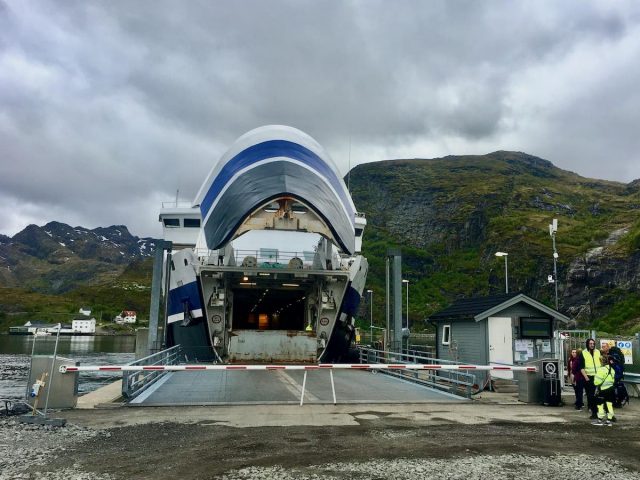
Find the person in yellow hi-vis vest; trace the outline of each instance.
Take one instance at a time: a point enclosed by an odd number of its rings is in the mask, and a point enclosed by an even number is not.
[[[580,358],[580,370],[585,380],[585,389],[587,396],[589,410],[590,409],[591,413],[590,420],[597,420],[597,405],[595,399],[595,393],[594,376],[595,378],[597,368],[601,366],[600,355],[600,351],[595,348],[595,340],[591,338],[586,341],[586,347],[582,352],[582,358]]]
[[[603,355],[602,360],[603,365],[598,368],[594,380],[594,385],[596,389],[596,397],[598,412],[598,419],[592,421],[592,425],[603,426],[601,425],[612,426],[611,420],[614,418],[613,403],[615,396],[614,390],[615,376],[615,371],[612,364],[614,360]],[[607,412],[605,412],[604,405],[606,402]]]

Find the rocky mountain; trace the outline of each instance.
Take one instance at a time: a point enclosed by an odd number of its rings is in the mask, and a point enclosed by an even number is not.
[[[504,291],[504,259],[495,257],[497,251],[508,252],[509,290],[521,291],[553,306],[555,302],[555,286],[547,281],[553,270],[553,248],[547,225],[556,217],[560,225],[557,232],[559,309],[576,320],[578,326],[592,326],[615,334],[640,331],[640,179],[627,184],[586,178],[558,168],[548,161],[523,153],[502,151],[480,156],[449,156],[444,158],[391,160],[358,165],[350,174],[350,188],[357,210],[367,215],[363,249],[371,264],[367,288],[374,289],[374,317],[381,325],[384,321],[385,255],[389,247],[401,247],[403,256],[403,277],[410,281],[410,322],[419,326],[425,317],[460,297]],[[13,324],[24,319],[18,311],[41,311],[47,305],[74,313],[85,302],[112,314],[125,307],[147,311],[154,239],[133,237],[124,225],[90,230],[54,222],[41,227],[31,225],[11,238],[0,235],[0,287],[5,287],[0,296],[0,323]]]
[[[558,168],[548,161],[524,153],[500,151],[480,156],[451,156],[435,159],[392,160],[359,165],[352,170],[350,178],[351,192],[358,210],[366,213],[368,222],[363,249],[371,264],[369,280],[373,287],[376,310],[383,311],[384,285],[384,258],[389,245],[403,249],[403,277],[410,281],[410,320],[415,323],[459,297],[500,292],[504,290],[504,260],[493,255],[498,251],[508,252],[509,289],[522,291],[553,306],[555,302],[554,285],[548,282],[548,275],[553,273],[553,248],[547,225],[556,217],[560,223],[557,235],[559,309],[576,319],[579,325],[592,325],[610,331],[634,331],[640,328],[640,180],[627,184],[585,178]]]
[[[119,225],[91,230],[83,227],[74,227],[58,222],[51,222],[42,227],[30,225],[12,237],[0,236],[0,287],[18,287],[44,293],[61,293],[89,284],[103,284],[123,273],[129,264],[140,261],[152,255],[155,248],[155,240],[151,238],[141,238],[131,235],[126,226]]]

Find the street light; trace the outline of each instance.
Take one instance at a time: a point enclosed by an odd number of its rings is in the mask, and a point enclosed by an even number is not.
[[[558,311],[558,292],[557,269],[557,262],[558,254],[556,250],[556,244],[555,240],[556,234],[558,227],[558,219],[553,219],[551,224],[549,224],[549,232],[552,239],[553,245],[553,259],[554,265],[553,282],[555,285],[555,307]]]
[[[371,345],[373,348],[373,299],[372,301],[373,295],[373,290],[369,289],[368,288],[367,293],[369,293],[370,299],[370,337]]]
[[[508,260],[507,262],[508,253],[504,252],[496,252],[495,255],[497,257],[504,257],[505,263],[505,293],[509,294],[508,281]]]
[[[403,279],[401,283],[406,284],[406,319],[407,339],[407,350],[409,347],[409,280]]]
[[[406,290],[406,317],[407,321],[406,323],[406,327],[409,328],[409,280],[403,279],[401,283],[406,284],[407,289]]]

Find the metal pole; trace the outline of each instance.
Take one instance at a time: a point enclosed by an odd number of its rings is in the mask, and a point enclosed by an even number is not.
[[[162,279],[165,245],[165,241],[159,241],[156,245],[154,255],[154,259],[152,281],[149,317],[148,344],[148,354],[151,354],[157,348],[158,338],[158,333],[159,313],[161,302]]]
[[[373,290],[368,290],[368,291],[370,295],[370,342],[373,347]]]
[[[331,369],[329,370],[330,374],[331,383],[333,399],[333,403],[335,406],[337,402],[336,400],[335,387],[333,374],[333,370]]]
[[[304,371],[302,390],[301,391],[300,406],[304,405],[303,404],[305,391],[307,375],[307,370]]]
[[[508,282],[508,256],[506,255],[504,256],[505,260],[505,287],[507,295],[509,293]]]
[[[394,348],[401,350],[402,346],[402,294],[401,290],[402,286],[401,282],[402,278],[401,255],[399,249],[393,252],[393,274],[392,278],[393,292],[393,308],[394,330]]]
[[[555,239],[555,232],[552,236],[553,245],[553,249],[554,255],[553,254],[554,262],[554,274],[555,294],[555,309],[558,310],[558,288],[557,265],[557,255]]]
[[[29,382],[31,378],[32,369],[33,363],[33,358],[35,351],[35,347],[37,336],[38,328],[35,328],[35,330],[33,336],[33,342],[31,356],[28,378],[28,380],[25,395],[25,399],[28,399],[30,395],[30,387]]]
[[[387,254],[386,261],[386,297],[385,301],[386,309],[386,321],[385,344],[385,351],[389,350],[388,346],[390,338],[390,294],[389,290],[390,278],[389,264],[390,264],[389,256]]]
[[[409,281],[407,280],[406,284],[407,288],[406,295],[406,311],[407,323],[406,327],[408,331],[409,329]],[[407,335],[407,352],[408,354],[409,346],[409,335]]]
[[[161,348],[166,348],[167,343],[168,325],[168,304],[170,284],[172,254],[172,243],[166,242],[165,241],[166,261],[164,276],[164,296],[162,325],[163,335],[162,344]]]
[[[61,323],[59,323],[57,333],[53,357],[51,364],[51,366],[47,388],[46,400],[45,401],[44,416],[46,419],[48,406],[50,389],[53,379],[53,374],[55,362],[57,355],[57,351],[60,333],[61,327]]]
[[[409,327],[409,282],[407,279],[406,284],[407,288],[406,295],[406,321],[407,319],[406,326],[407,330]]]

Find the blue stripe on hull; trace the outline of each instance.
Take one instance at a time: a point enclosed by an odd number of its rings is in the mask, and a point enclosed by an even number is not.
[[[184,304],[187,300],[189,303],[189,310],[196,310],[202,308],[202,305],[197,280],[170,290],[169,292],[168,305],[168,316],[184,312]]]
[[[346,291],[345,296],[343,300],[342,307],[341,311],[345,313],[351,317],[355,317],[358,310],[361,299],[361,296],[353,287],[349,286]]]
[[[268,158],[283,157],[297,160],[307,165],[329,181],[337,193],[350,215],[352,223],[355,216],[346,193],[340,180],[332,169],[316,154],[300,144],[284,140],[270,140],[252,146],[244,150],[231,159],[222,169],[215,179],[205,196],[200,207],[203,220],[204,219],[216,198],[234,175],[243,169],[255,163]]]

